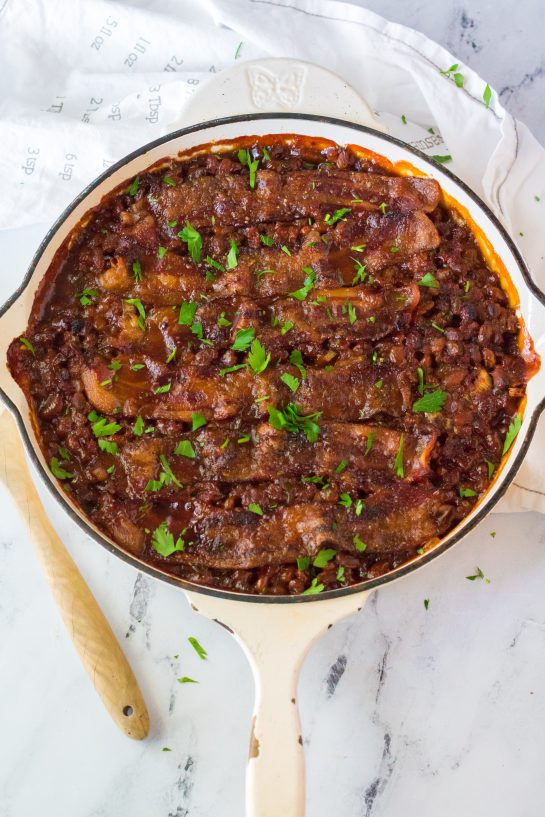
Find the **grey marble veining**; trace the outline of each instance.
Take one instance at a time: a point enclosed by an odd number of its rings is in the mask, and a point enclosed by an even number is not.
[[[543,781],[545,774],[545,517],[534,514],[496,515],[447,554],[404,581],[377,591],[358,615],[330,629],[309,654],[298,690],[308,768],[308,817],[541,817],[545,808]],[[0,489],[0,817],[243,817],[244,776],[253,696],[251,671],[239,647],[224,629],[195,614],[177,589],[139,574],[84,537],[41,490],[52,519],[104,609],[137,674],[150,710],[153,732],[145,743],[129,742],[112,724],[80,667],[10,501]],[[392,19],[420,29],[452,50],[500,91],[505,104],[540,136],[545,124],[542,8],[537,2],[402,2],[369,0],[366,6]],[[22,270],[43,232],[41,226],[0,236],[4,261]],[[208,661],[201,661],[186,641],[195,635],[208,651]],[[467,581],[478,564],[491,581]],[[200,683],[179,685],[177,677],[189,675]],[[8,294],[9,283],[0,278],[0,301]]]
[[[545,75],[544,6],[536,0],[473,0],[469,2],[418,0],[407,2],[400,0],[352,0],[353,4],[367,8],[388,19],[419,30],[448,49],[463,62],[476,71],[498,92],[501,102],[513,115],[527,124],[540,142],[545,142]]]

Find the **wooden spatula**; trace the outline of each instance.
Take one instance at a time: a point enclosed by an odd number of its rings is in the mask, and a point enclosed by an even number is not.
[[[46,577],[67,629],[85,669],[113,720],[128,737],[140,740],[149,734],[149,715],[134,674],[110,626],[75,564],[48,519],[29,473],[20,436],[11,414],[0,405],[0,480],[7,488],[27,525],[31,540],[43,566]]]

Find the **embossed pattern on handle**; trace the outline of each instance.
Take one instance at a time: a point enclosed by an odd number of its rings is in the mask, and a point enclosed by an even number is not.
[[[69,634],[85,669],[113,720],[128,737],[140,740],[149,734],[149,715],[134,674],[110,626],[74,562],[50,523],[29,473],[18,431],[11,415],[0,407],[0,478],[10,493],[27,527],[36,552],[40,559],[50,587]]]

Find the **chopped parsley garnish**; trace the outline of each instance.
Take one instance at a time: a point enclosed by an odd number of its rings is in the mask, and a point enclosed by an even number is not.
[[[179,442],[174,451],[174,455],[182,456],[191,459],[196,459],[196,453],[194,448],[192,444],[189,440],[183,440]]]
[[[247,367],[247,363],[241,363],[243,364],[239,364],[226,368],[220,369],[219,373],[221,377],[226,375],[226,374],[234,372]]]
[[[232,322],[225,318],[225,312],[221,312],[221,313],[217,321],[217,325],[221,327],[223,327],[232,325]]]
[[[207,652],[201,645],[196,638],[192,637],[188,637],[188,641],[197,653],[201,660],[205,660],[208,656]]]
[[[352,258],[355,263],[355,267],[356,273],[352,281],[353,286],[359,283],[364,283],[366,276],[366,265],[361,263],[358,259]]]
[[[162,394],[167,393],[170,391],[171,387],[171,383],[170,382],[168,383],[157,387],[153,390],[154,394]]]
[[[384,216],[385,215],[388,207],[387,203],[383,202],[382,201],[379,205],[379,211],[380,209]]]
[[[118,454],[118,447],[117,443],[106,440],[101,438],[102,439],[98,439],[98,445],[101,450],[107,453],[114,455]]]
[[[400,478],[404,478],[404,436],[403,432],[400,436],[400,440],[398,450],[394,462],[394,468],[396,475]]]
[[[280,334],[283,336],[289,332],[294,326],[295,325],[293,321],[289,320],[287,321],[282,323],[280,327]]]
[[[303,595],[312,595],[321,593],[324,589],[324,583],[318,583],[317,578],[313,578],[311,584],[309,587],[300,594]]]
[[[314,270],[310,266],[306,266],[301,269],[306,273],[302,288],[287,294],[299,300],[305,300],[314,286],[316,274]]]
[[[406,125],[407,123],[407,119],[405,115],[403,114],[402,113],[401,118],[402,123]]]
[[[257,338],[252,341],[247,360],[249,365],[255,374],[258,374],[264,371],[267,367],[270,361],[271,357],[270,353],[267,353],[260,341]]]
[[[353,542],[355,547],[358,552],[363,552],[367,549],[367,544],[363,542],[357,533],[356,533],[353,538]]]
[[[439,283],[435,277],[432,272],[428,272],[416,283],[421,286],[432,288],[439,288]]]
[[[308,556],[301,556],[296,559],[298,570],[301,571],[307,570],[310,564],[310,560]]]
[[[187,245],[190,256],[195,263],[199,263],[201,261],[202,251],[202,238],[199,232],[187,221],[185,227],[178,233],[178,237]]]
[[[465,578],[471,581],[480,580],[485,580],[488,584],[490,583],[490,579],[486,578],[482,570],[481,570],[477,565],[475,574],[468,576]]]
[[[232,344],[231,349],[237,351],[246,351],[250,346],[255,336],[255,331],[254,327],[247,327],[237,331],[235,335],[234,343]]]
[[[302,355],[300,351],[296,349],[291,351],[289,358],[289,362],[296,367],[299,371],[303,380],[307,378],[306,369],[303,362]]]
[[[249,435],[244,435],[237,439],[237,444],[243,444],[247,443],[251,441],[251,436]]]
[[[376,437],[376,433],[375,431],[371,431],[368,436],[367,439],[365,451],[364,456],[368,454],[372,448],[374,441]]]
[[[204,338],[203,333],[202,322],[193,322],[190,328],[191,332],[205,345],[209,346],[213,346],[213,342],[211,340]]]
[[[457,87],[461,88],[464,84],[464,76],[462,73],[458,72],[459,64],[457,63],[452,65],[447,69],[439,72],[440,74],[454,81]]]
[[[89,413],[88,418],[92,425],[91,426],[93,433],[97,438],[115,434],[121,430],[122,426],[114,421],[110,422],[104,417],[102,417],[96,413],[97,412],[93,410]]]
[[[163,178],[163,182],[168,186],[176,186],[176,182],[175,181],[172,177],[167,175]]]
[[[265,234],[261,235],[260,234],[260,239],[263,245],[267,246],[268,247],[272,246],[274,242],[273,238],[268,236]]]
[[[392,253],[396,253],[400,251],[400,247],[396,245],[392,245],[390,248],[390,252]]]
[[[323,221],[329,226],[332,226],[343,218],[347,214],[351,212],[351,208],[341,208],[337,210],[331,215],[327,213]]]
[[[264,276],[268,274],[275,274],[275,270],[270,268],[266,268],[266,269],[259,270],[255,273],[257,278],[260,279]]]
[[[445,333],[445,329],[438,325],[437,323],[433,322],[432,321],[431,325],[433,328],[442,333]]]
[[[134,424],[132,429],[134,434],[137,436],[141,436],[144,430],[144,422],[143,418],[139,415],[136,420]]]
[[[483,92],[483,100],[487,108],[489,107],[492,97],[492,91],[488,83],[487,83]]]
[[[138,190],[140,178],[138,174],[132,182],[127,191],[129,195],[134,197],[136,194]]]
[[[349,493],[345,492],[340,494],[338,504],[348,509],[352,506],[352,499]]]
[[[315,442],[321,431],[320,427],[315,421],[320,418],[322,412],[315,412],[305,416],[301,414],[299,409],[296,404],[290,403],[282,409],[277,409],[271,406],[266,407],[269,413],[269,423],[275,428],[279,430],[285,430],[294,433],[300,432],[304,433],[309,442]]]
[[[418,391],[420,395],[423,395],[425,386],[424,381],[424,376],[423,369],[419,366],[417,370],[418,380]]]
[[[145,309],[140,299],[136,298],[130,298],[125,300],[128,305],[133,305],[137,314],[136,320],[137,324],[142,331],[146,330],[145,329],[146,314]]]
[[[174,484],[179,488],[183,487],[175,476],[165,456],[162,453],[159,458],[162,469],[159,480],[150,480],[146,485],[145,490],[155,492],[159,491],[163,486],[167,486]]]
[[[138,371],[144,368],[145,368],[145,364],[144,364],[135,363],[130,365],[130,369],[133,371]]]
[[[485,458],[485,462],[487,466],[488,481],[489,480],[490,481],[492,477],[495,470],[495,464],[489,460]]]
[[[263,147],[262,150],[263,158],[267,161],[271,161],[271,158],[268,151],[266,147]]]
[[[177,347],[173,347],[170,352],[167,358],[166,359],[166,364],[168,364],[173,361],[176,355],[177,351]]]
[[[210,256],[205,257],[205,263],[210,266],[219,271],[220,272],[225,272],[225,269],[223,265],[216,261]]]
[[[237,46],[234,57],[236,59],[238,59],[240,56],[243,45],[243,41],[241,41]]]
[[[177,226],[178,222],[177,220],[171,220],[167,222],[167,224],[170,228],[174,228]]]
[[[508,452],[512,445],[521,428],[522,424],[522,415],[519,413],[517,413],[510,424],[506,435],[504,443],[502,452],[502,456]]]
[[[99,294],[98,290],[90,288],[86,288],[76,295],[80,302],[81,306],[87,306],[91,304],[92,298],[98,296]]]
[[[189,326],[193,323],[196,312],[199,306],[199,304],[195,302],[183,302],[180,307],[179,317],[178,320],[178,324],[183,325]]]
[[[250,503],[248,506],[248,511],[260,516],[263,516],[263,511],[261,507],[258,503]]]
[[[157,253],[157,255],[159,259],[163,259],[167,252],[167,248],[163,246],[159,246]]]
[[[28,350],[34,357],[36,356],[35,349],[33,345],[26,337],[20,335],[19,340],[22,346]]]
[[[193,412],[191,416],[192,420],[192,431],[195,431],[207,424],[207,420],[203,414],[198,412]]]
[[[374,388],[381,390],[384,384],[384,380],[383,379],[378,379],[374,384]]]
[[[470,488],[466,488],[460,485],[459,489],[459,493],[460,497],[465,498],[473,497],[476,496],[476,491]]]
[[[348,316],[350,325],[353,325],[357,319],[357,315],[355,307],[353,306],[351,302],[348,302],[347,307]]]
[[[191,683],[199,683],[198,681],[187,676],[182,676],[184,677],[177,678],[178,683],[182,684]],[[165,751],[164,748],[163,751]]]
[[[300,383],[299,379],[289,373],[285,373],[281,375],[280,379],[284,384],[288,386],[293,393],[295,393],[299,387]]]
[[[186,529],[182,533],[175,541],[172,533],[169,530],[165,519],[155,530],[152,535],[151,544],[155,551],[166,558],[176,551],[183,551],[185,546],[184,540],[182,537]]]
[[[433,156],[431,158],[435,161],[440,164],[448,163],[448,162],[452,161],[452,156],[450,155],[432,155]]]
[[[292,256],[291,252],[287,246],[285,245],[281,245],[281,251],[283,252],[290,257]]]
[[[61,466],[57,457],[52,457],[50,461],[50,469],[53,474],[56,478],[61,480],[70,479],[74,478],[75,474],[66,470]]]
[[[437,390],[426,393],[415,402],[412,408],[414,412],[436,413],[442,410],[448,396],[448,393],[438,388]]]
[[[336,467],[335,469],[335,473],[339,474],[343,472],[346,468],[348,465],[348,460],[344,459],[342,459]]]
[[[362,244],[360,245],[351,246],[350,248],[352,250],[350,251],[363,252],[367,244]]]
[[[361,514],[365,506],[365,504],[362,499],[357,499],[355,503],[354,504],[354,510],[357,517],[359,517]]]
[[[142,274],[141,265],[139,260],[135,260],[132,265],[133,276],[136,284],[142,282]]]
[[[249,152],[248,154],[249,183],[250,187],[253,190],[255,187],[257,170],[259,166],[259,158],[252,160]]]
[[[429,599],[424,599],[423,603],[426,610],[428,610],[429,606]]]
[[[336,580],[340,582],[344,583],[346,582],[345,575],[345,570],[344,566],[340,565],[338,568],[336,576]]]
[[[330,548],[326,549],[321,549],[315,557],[313,561],[313,566],[320,569],[325,567],[335,556],[337,552],[335,549]]]
[[[230,239],[230,249],[227,256],[227,269],[233,269],[237,267],[238,261],[237,255],[238,251],[238,247],[236,242],[234,239]]]
[[[60,445],[58,445],[58,450],[59,454],[64,461],[66,461],[70,460],[70,454],[66,448]]]

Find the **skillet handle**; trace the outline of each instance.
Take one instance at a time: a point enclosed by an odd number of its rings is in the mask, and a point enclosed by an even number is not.
[[[253,671],[256,691],[246,779],[246,817],[305,817],[305,774],[303,742],[297,703],[297,684],[302,663],[314,641],[335,623],[362,608],[369,593],[360,593],[335,599],[317,600],[303,603],[247,602],[222,599],[210,596],[187,593],[193,608],[228,628],[244,649]]]

